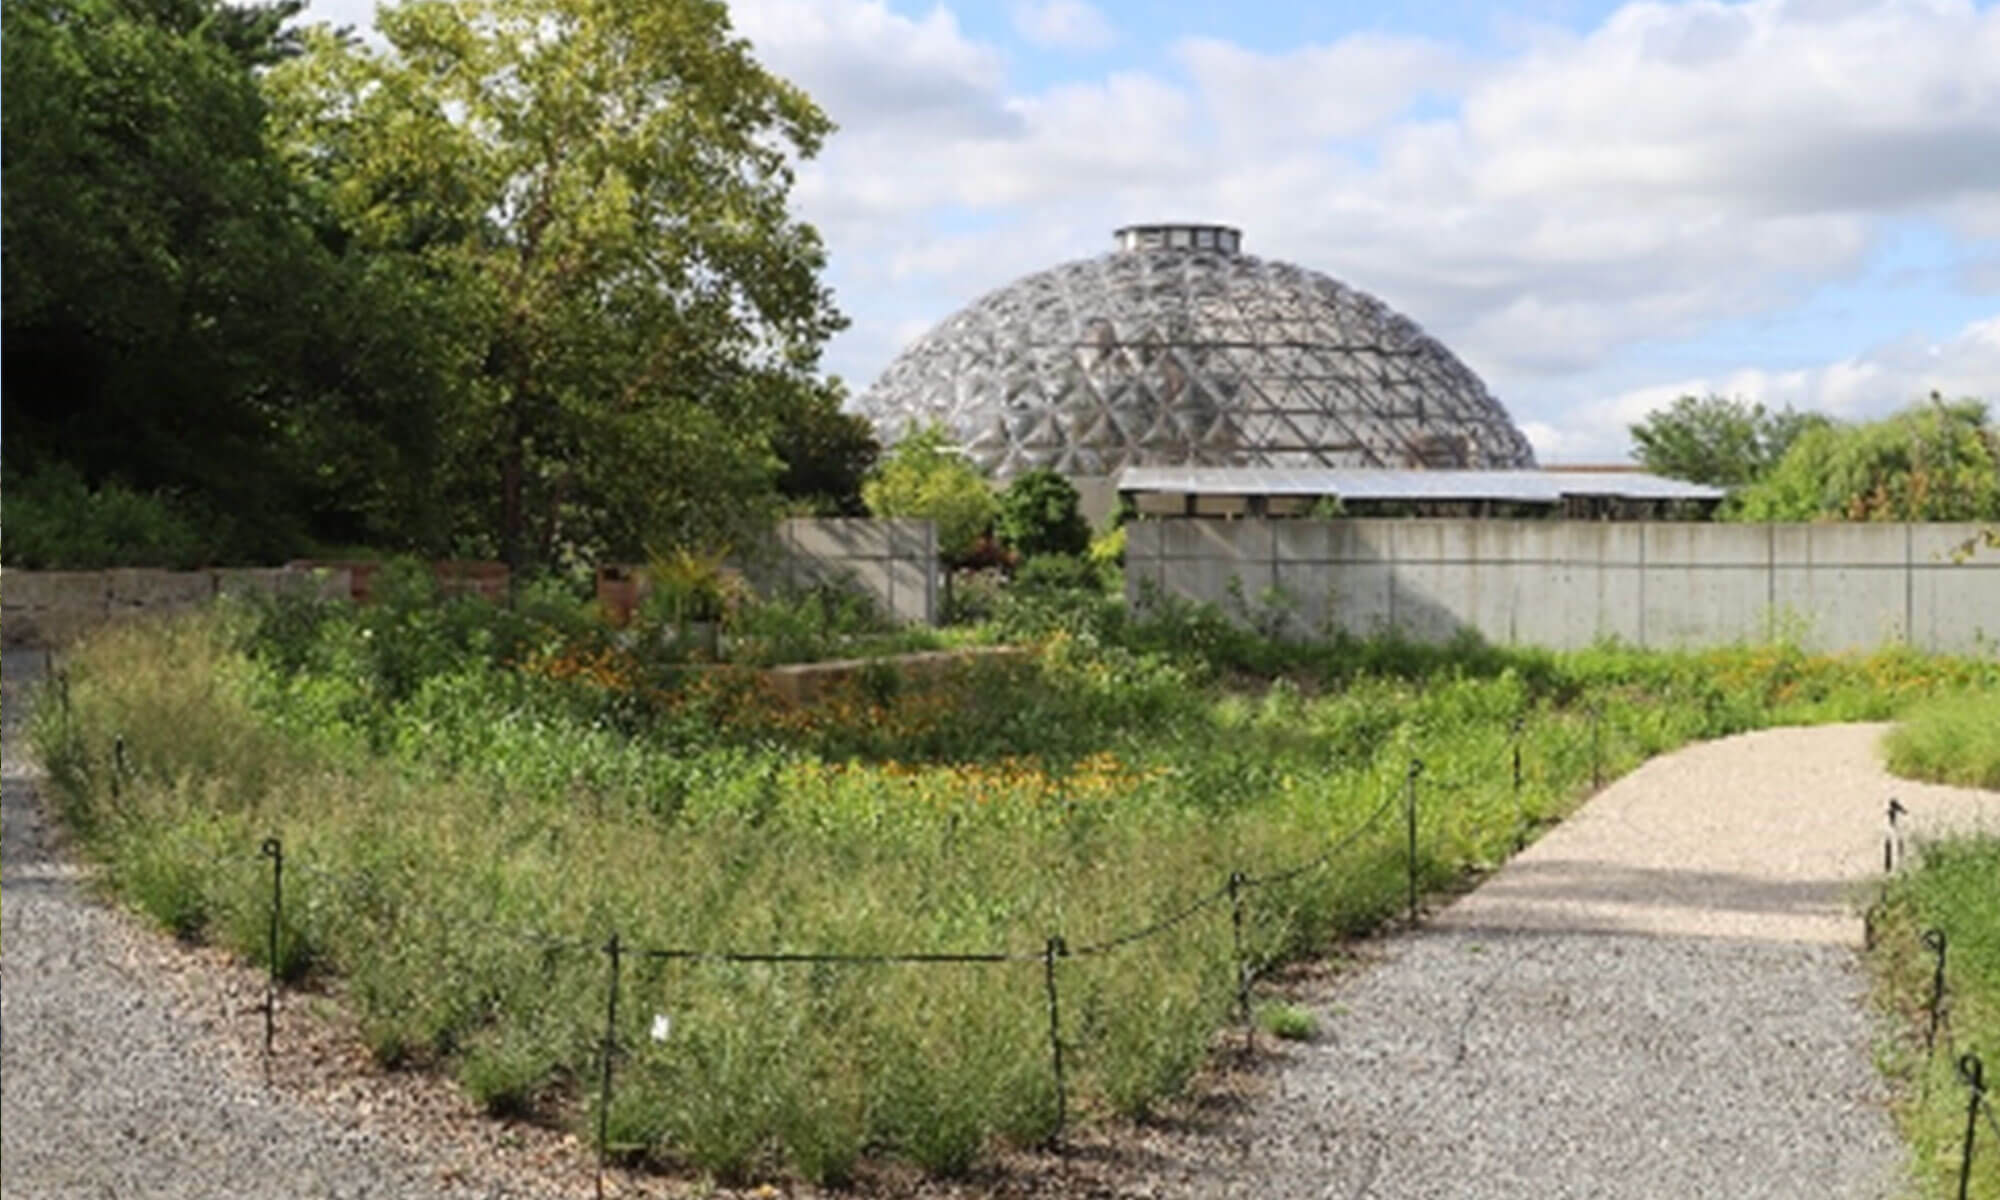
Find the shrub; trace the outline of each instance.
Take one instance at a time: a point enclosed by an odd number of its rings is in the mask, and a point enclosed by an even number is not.
[[[1070,481],[1051,469],[1039,468],[1016,477],[999,499],[994,529],[1003,543],[1018,554],[1031,559],[1038,556],[1080,556],[1090,548],[1090,528],[1078,509],[1079,495]]]
[[[872,515],[922,517],[936,521],[939,554],[947,563],[955,563],[975,554],[980,540],[993,525],[998,503],[987,482],[953,446],[940,426],[908,432],[863,484],[862,493]]]
[[[57,465],[8,481],[6,498],[5,564],[26,569],[95,569],[117,566],[191,568],[220,559],[222,548],[212,530],[206,531],[179,505],[162,493],[141,493],[112,482],[93,489],[76,472]]]
[[[2000,692],[1960,694],[1922,705],[1887,734],[1883,744],[1887,765],[1893,773],[1909,777],[2000,790]]]

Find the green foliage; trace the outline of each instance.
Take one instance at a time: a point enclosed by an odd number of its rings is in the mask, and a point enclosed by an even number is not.
[[[92,490],[75,471],[58,464],[10,481],[7,490],[6,565],[31,569],[92,569],[116,566],[189,568],[215,561],[219,539],[204,535],[204,528],[164,495],[139,493],[114,483]]]
[[[411,1],[378,9],[377,30],[387,47],[312,30],[303,55],[269,74],[277,139],[339,241],[432,291],[460,379],[439,419],[449,488],[508,563],[554,565],[575,552],[633,556],[643,544],[693,545],[736,540],[777,505],[771,435],[793,410],[824,339],[842,324],[817,276],[824,258],[817,234],[786,211],[794,161],[814,154],[831,125],[801,92],[764,71],[730,30],[725,7],[702,0],[479,0],[450,4]]]
[[[1636,444],[1633,455],[1649,472],[1727,488],[1749,484],[1765,476],[1803,432],[1831,425],[1823,415],[1791,411],[1768,412],[1761,404],[1712,394],[1702,398],[1684,394],[1666,409],[1655,411],[1629,429]]]
[[[1804,432],[1767,476],[1738,495],[1734,517],[1752,521],[1968,521],[2000,518],[2000,431],[1989,422],[1984,404],[1970,400],[1946,403],[1934,394],[1931,400],[1874,423],[1815,427]]]
[[[1942,698],[1915,709],[1885,737],[1883,747],[1887,764],[1893,773],[1907,777],[2000,790],[2000,693],[1969,693]]]
[[[1279,1001],[1267,1001],[1255,1006],[1254,1017],[1257,1026],[1273,1036],[1286,1040],[1299,1041],[1310,1041],[1317,1037],[1319,1030],[1318,1019],[1312,1011],[1290,1003]]]
[[[837,377],[823,386],[805,389],[797,409],[780,423],[771,446],[784,467],[777,481],[778,490],[793,506],[815,516],[855,517],[868,515],[860,489],[878,461],[882,451],[871,424],[863,417],[843,411],[845,388]]]
[[[188,493],[231,515],[245,544],[229,553],[282,552],[297,542],[291,458],[279,427],[290,415],[289,362],[315,328],[299,288],[311,288],[320,274],[306,229],[292,217],[291,184],[263,142],[263,105],[252,70],[273,27],[209,0],[149,7],[106,0],[11,0],[4,8],[4,130],[4,309],[9,473],[66,462],[94,485],[115,481],[144,494],[163,489]]]
[[[1994,904],[1994,881],[2000,878],[2000,837],[1988,834],[1948,838],[1919,846],[1915,869],[1890,879],[1876,914],[1874,947],[1870,959],[1877,1001],[1894,1024],[1894,1036],[1878,1053],[1878,1060],[1899,1086],[1893,1106],[1918,1180],[1930,1194],[1955,1195],[1963,1147],[1966,1088],[1955,1072],[1956,1054],[1975,1053],[1986,1063],[1989,1094],[1993,1084],[1991,1064],[2000,1058],[2000,907]],[[1919,938],[1932,928],[1947,935],[1948,1043],[1928,1054],[1924,1045],[1935,959]],[[1984,1200],[2000,1200],[2000,1151],[1980,1127],[1967,1195]]]
[[[619,1083],[608,1117],[620,1155],[756,1178],[786,1167],[829,1182],[850,1176],[864,1149],[953,1174],[998,1145],[1036,1143],[1054,1122],[1039,949],[1052,930],[1079,947],[1147,924],[1218,888],[1231,872],[1291,865],[1358,827],[1397,788],[1413,755],[1450,796],[1420,808],[1421,883],[1438,888],[1505,855],[1525,832],[1566,812],[1589,784],[1594,746],[1611,776],[1681,742],[1781,721],[1885,716],[1942,690],[2000,687],[2000,664],[1889,652],[1861,659],[1766,646],[1667,656],[1608,646],[1577,654],[1349,641],[1320,652],[1241,634],[1210,612],[1174,609],[1137,621],[1093,605],[1046,628],[1033,658],[971,671],[942,687],[899,685],[758,721],[754,686],[738,696],[719,672],[625,679],[602,642],[554,617],[529,627],[491,606],[457,609],[406,569],[371,610],[283,604],[176,626],[115,628],[71,656],[72,711],[41,705],[34,734],[64,808],[113,881],[166,919],[255,954],[259,837],[279,834],[302,882],[288,893],[285,961],[336,974],[380,1056],[454,1071],[488,1107],[556,1120],[591,1119],[576,1091],[602,1036],[604,931],[633,946],[1016,952],[1023,961],[918,970],[636,959],[621,994]],[[1218,905],[1156,939],[1058,964],[1074,1113],[1143,1113],[1185,1083],[1235,1003],[1228,906]],[[1402,902],[1401,828],[1385,821],[1323,870],[1254,893],[1244,943],[1260,969],[1370,926]],[[115,797],[108,786],[112,736],[125,734],[131,767]],[[1526,778],[1516,794],[1507,771],[1517,719]]]
[[[935,425],[922,430],[910,429],[863,484],[863,495],[871,515],[883,517],[924,517],[936,522],[940,558],[949,564],[969,557],[994,524],[999,504],[990,486],[954,447],[946,431]]]
[[[1090,548],[1091,530],[1078,509],[1079,495],[1070,481],[1051,469],[1039,468],[1015,477],[1000,496],[993,529],[1003,545],[1025,558],[1054,555],[1075,557],[1083,554]]]

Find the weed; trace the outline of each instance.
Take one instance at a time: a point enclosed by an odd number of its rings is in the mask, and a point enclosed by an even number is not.
[[[1284,1040],[1311,1041],[1317,1037],[1319,1030],[1318,1017],[1309,1010],[1287,1002],[1267,1001],[1256,1005],[1254,1017],[1257,1026],[1273,1036]]]

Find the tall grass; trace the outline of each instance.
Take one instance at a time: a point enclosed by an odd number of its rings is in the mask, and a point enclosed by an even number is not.
[[[528,627],[485,632],[474,617],[390,607],[369,615],[276,613],[112,630],[71,657],[71,708],[40,707],[35,737],[71,819],[119,892],[184,936],[215,939],[261,961],[269,866],[255,851],[264,836],[281,837],[289,870],[280,969],[343,994],[382,1061],[451,1070],[493,1111],[588,1121],[612,932],[627,946],[610,1139],[624,1155],[736,1177],[789,1168],[818,1181],[845,1179],[863,1153],[902,1156],[938,1173],[962,1171],[994,1142],[1032,1143],[1050,1133],[1056,1110],[1039,954],[1052,935],[1080,950],[1150,924],[1221,888],[1234,871],[1266,876],[1354,836],[1335,862],[1249,893],[1245,953],[1266,965],[1377,923],[1402,902],[1404,861],[1398,820],[1363,828],[1422,761],[1418,871],[1427,889],[1498,861],[1537,825],[1564,814],[1588,786],[1596,754],[1606,779],[1678,743],[1783,719],[1877,716],[1939,688],[1992,677],[1993,665],[1892,655],[1827,660],[1780,648],[1659,657],[1610,648],[1568,656],[1347,643],[1268,683],[1217,685],[1240,665],[1155,648],[1158,629],[1059,628],[1029,662],[974,670],[930,688],[873,687],[803,711],[768,702],[745,677],[655,675],[601,640],[567,641]],[[1229,1013],[1236,967],[1228,905],[1219,903],[1154,938],[1057,963],[1074,1114],[1142,1113],[1183,1086]],[[762,964],[648,956],[645,949],[1007,953],[1017,962],[944,965]],[[1518,743],[1525,774],[1516,792],[1510,762]]]
[[[1888,768],[1894,773],[1909,777],[2000,790],[2000,691],[1949,696],[1921,705],[1905,716],[1883,741]]]
[[[1886,891],[1873,957],[1877,998],[1896,1020],[1898,1033],[1881,1051],[1882,1066],[1901,1083],[1896,1109],[1918,1179],[1927,1194],[1954,1195],[1962,1162],[1967,1090],[1955,1071],[1956,1056],[1973,1052],[1985,1063],[1989,1095],[1995,1091],[1995,1064],[2000,1062],[2000,898],[2000,837],[1989,835],[1944,840],[1921,847],[1916,869],[1894,879]],[[1993,1135],[1998,1115],[1978,1125],[1968,1195],[1979,1200],[2000,1200],[2000,1139]],[[1932,928],[1946,934],[1948,1022],[1935,1047],[1927,1053],[1924,1045],[1935,960],[1919,936]]]

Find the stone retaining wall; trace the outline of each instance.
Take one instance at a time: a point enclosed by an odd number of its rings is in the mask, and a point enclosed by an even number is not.
[[[7,570],[0,574],[0,641],[7,646],[62,646],[107,623],[139,616],[172,614],[203,606],[220,595],[259,592],[270,594],[297,589],[329,598],[347,598],[351,592],[351,577],[345,568],[286,567],[213,569],[190,571],[126,568],[98,571],[41,571]]]

